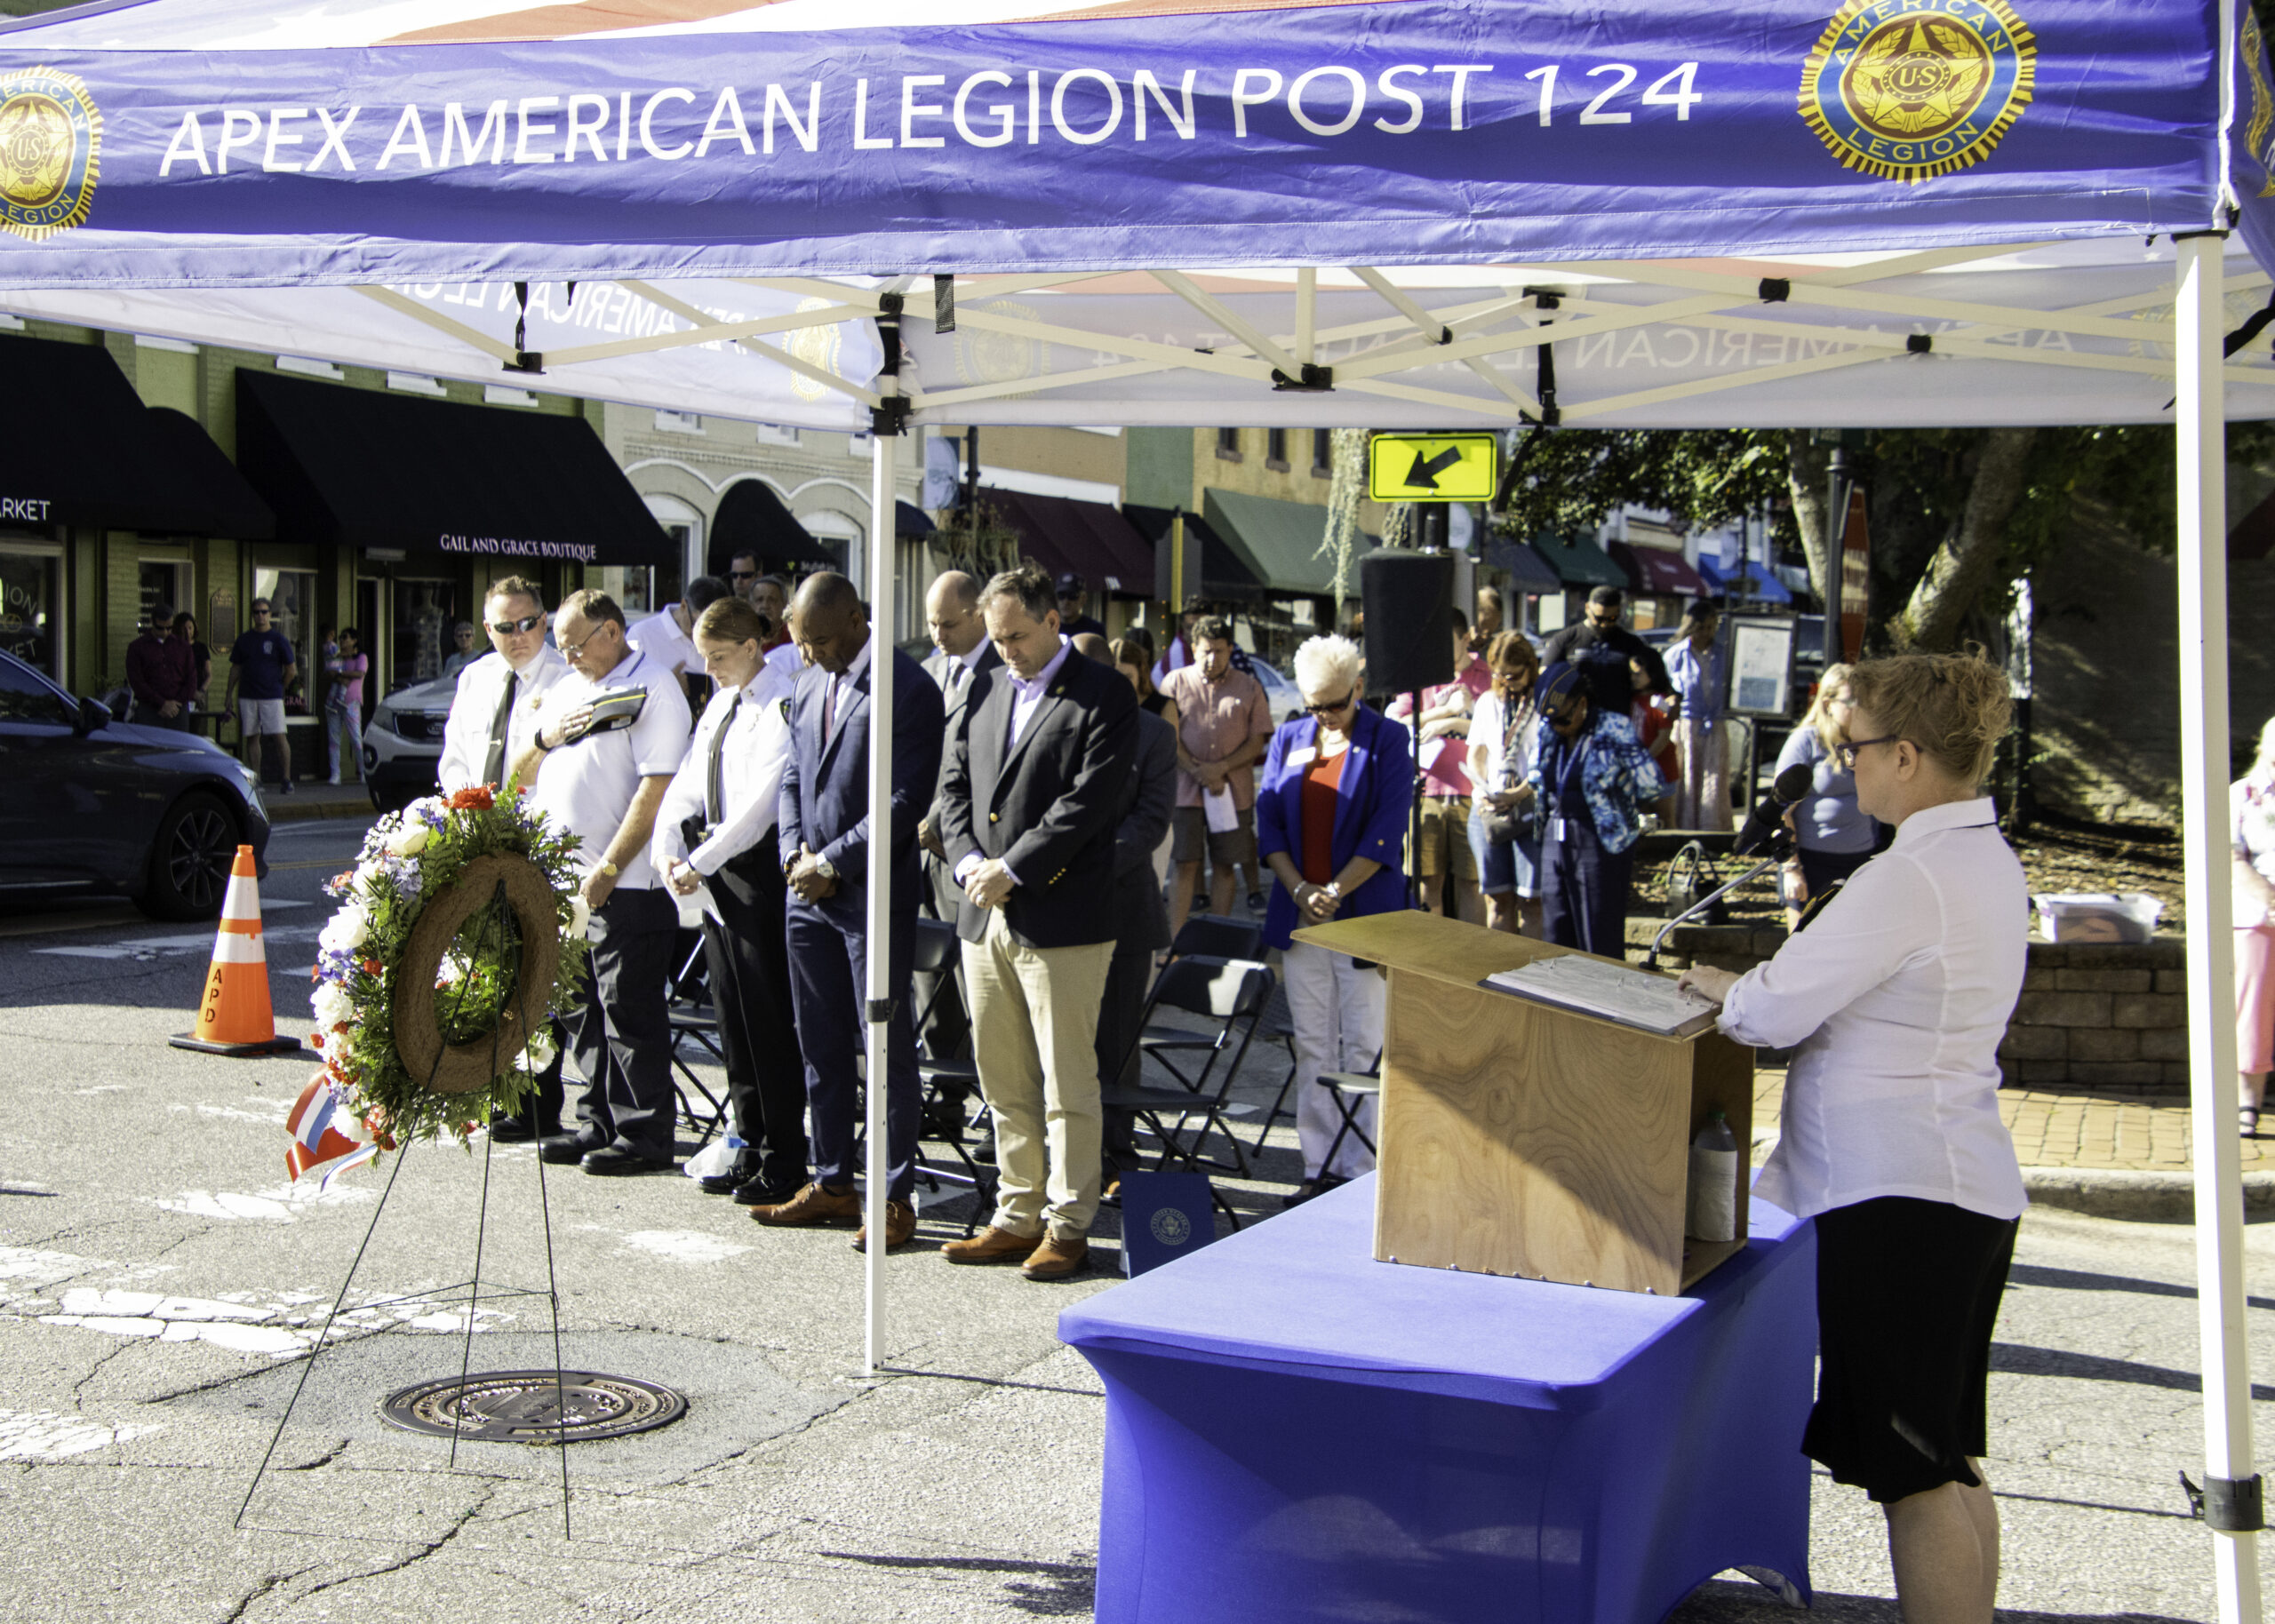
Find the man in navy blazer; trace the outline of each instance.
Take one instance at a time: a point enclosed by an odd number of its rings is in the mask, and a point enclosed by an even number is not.
[[[867,760],[875,649],[866,606],[845,577],[825,571],[802,583],[790,610],[794,635],[807,659],[792,702],[793,752],[782,784],[778,824],[780,856],[791,892],[786,919],[794,1016],[804,1059],[816,1177],[786,1203],[753,1207],[757,1222],[793,1227],[858,1222],[861,1205],[854,1190],[858,1055],[864,1047],[869,848]],[[889,991],[893,1007],[886,1038],[886,1245],[900,1246],[914,1236],[913,1183],[921,1099],[910,998],[919,885],[916,833],[937,783],[945,720],[940,691],[914,660],[887,645],[893,677]]]
[[[1031,564],[992,578],[979,600],[989,638],[1005,664],[978,689],[949,746],[940,797],[942,841],[964,896],[958,923],[971,1008],[975,1065],[997,1130],[998,1209],[985,1234],[943,1247],[943,1256],[958,1263],[1022,1262],[1028,1279],[1062,1279],[1088,1265],[1087,1232],[1099,1199],[1101,1117],[1094,1039],[1118,927],[1113,899],[1116,831],[1136,756],[1138,705],[1131,685],[1113,668],[1079,656],[1061,633],[1050,577]]]

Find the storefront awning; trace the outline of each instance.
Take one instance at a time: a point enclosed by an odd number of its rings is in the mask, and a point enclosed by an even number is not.
[[[1497,538],[1486,544],[1481,560],[1487,566],[1506,570],[1511,577],[1511,589],[1520,593],[1531,594],[1561,592],[1563,582],[1534,549],[1522,542]]]
[[[937,527],[932,518],[921,508],[903,499],[897,499],[895,505],[895,534],[901,540],[923,540],[936,534]]]
[[[1632,590],[1641,595],[1691,598],[1707,595],[1706,584],[1681,554],[1662,548],[1615,541],[1606,549],[1608,555],[1627,572]]]
[[[0,525],[73,525],[160,534],[220,536],[240,540],[264,540],[275,534],[275,515],[198,426],[179,412],[146,407],[107,349],[99,346],[10,337],[0,346]]]
[[[1188,536],[1199,541],[1201,552],[1201,579],[1185,583],[1185,599],[1216,602],[1265,601],[1271,595],[1267,588],[1255,577],[1235,551],[1201,514],[1186,513],[1184,519]],[[1169,541],[1175,509],[1125,504],[1121,512],[1155,550],[1157,560]],[[1155,592],[1161,591],[1157,562]]]
[[[1333,559],[1319,554],[1327,524],[1328,508],[1208,487],[1204,492],[1204,515],[1239,555],[1258,581],[1275,595],[1332,596],[1335,591]],[[1357,596],[1356,573],[1345,585],[1347,596]],[[1354,537],[1353,556],[1365,548],[1362,541]]]
[[[1592,540],[1580,535],[1561,535],[1544,532],[1533,537],[1532,547],[1567,588],[1591,588],[1600,585],[1627,590],[1631,586],[1627,571],[1611,560]]]
[[[1709,594],[1747,601],[1781,604],[1793,601],[1789,589],[1763,566],[1749,562],[1742,579],[1734,569],[1727,577],[1712,559],[1702,557],[1697,569]]]
[[[791,575],[818,568],[842,571],[845,567],[844,545],[842,539],[813,537],[795,518],[775,490],[762,478],[739,479],[726,490],[714,513],[707,553],[711,573],[724,578],[732,558],[745,553],[754,556],[761,571]]]
[[[548,561],[603,566],[669,566],[677,561],[674,546],[590,426],[581,418],[435,401],[238,369],[237,378],[238,466],[276,511],[278,538],[419,553],[481,556],[505,567]]]
[[[1154,566],[1153,546],[1119,510],[1108,505],[982,486],[979,498],[1000,515],[1002,522],[1020,535],[1022,553],[1055,576],[1069,572],[1082,576],[1090,591],[1124,597],[1151,597],[1153,588]]]

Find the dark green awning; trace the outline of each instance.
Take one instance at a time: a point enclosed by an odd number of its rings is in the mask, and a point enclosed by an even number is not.
[[[1568,587],[1616,586],[1624,591],[1632,590],[1628,572],[1610,558],[1592,539],[1578,535],[1559,535],[1544,532],[1533,537],[1532,547]]]
[[[1319,554],[1329,517],[1327,507],[1210,488],[1204,490],[1204,517],[1262,585],[1275,594],[1332,596],[1335,591],[1333,559]],[[1355,596],[1358,585],[1354,577],[1345,582],[1346,593]],[[1354,536],[1354,555],[1364,545]]]

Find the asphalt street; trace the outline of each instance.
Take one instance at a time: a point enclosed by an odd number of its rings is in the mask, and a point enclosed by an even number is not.
[[[888,1372],[859,1379],[861,1263],[844,1232],[772,1232],[680,1177],[600,1180],[539,1167],[529,1149],[420,1147],[344,1177],[326,1197],[285,1181],[283,1114],[313,1069],[308,1060],[229,1061],[175,1051],[206,966],[212,930],[149,924],[127,907],[96,904],[0,918],[0,1615],[45,1620],[990,1620],[1090,1615],[1105,1404],[1087,1365],[1056,1341],[1058,1311],[1119,1277],[1108,1213],[1098,1271],[1059,1286],[943,1264],[937,1246],[962,1232],[967,1206],[945,1192],[925,1204],[919,1246],[889,1261]],[[2175,1474],[2200,1467],[2191,1230],[2043,1212],[2027,1220],[1995,1361],[1992,1476],[2006,1524],[2008,1618],[2210,1620],[2208,1536],[2188,1518]],[[558,1453],[502,1443],[460,1448],[385,1427],[377,1404],[390,1390],[459,1370],[485,1170],[488,1214],[471,1356],[475,1371],[550,1365],[552,1322],[543,1292],[549,1231],[567,1364],[659,1381],[688,1396],[689,1413],[658,1431],[570,1450],[571,1537],[564,1538]],[[307,964],[326,909],[319,886],[353,851],[358,824],[280,825],[264,890],[267,951],[281,1029],[305,1029]],[[1895,1620],[1880,1523],[1860,1494],[1818,1480],[1811,1572],[1826,1617]],[[390,1179],[385,1210],[343,1304],[347,1332],[315,1369],[241,1529],[238,1507]],[[1725,1574],[1677,1611],[1683,1624],[1793,1618],[1765,1588]],[[2255,1226],[2248,1245],[2258,1397],[2275,1395],[2266,1334],[2275,1306],[2275,1230]],[[1291,1132],[1274,1127],[1254,1180],[1225,1181],[1236,1206],[1262,1219],[1297,1174]],[[1252,1059],[1241,1095],[1268,1102],[1286,1060]]]

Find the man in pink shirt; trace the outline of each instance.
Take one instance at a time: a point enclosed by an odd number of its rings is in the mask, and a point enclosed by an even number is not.
[[[1466,773],[1467,735],[1475,702],[1489,689],[1492,676],[1483,659],[1470,652],[1467,619],[1458,609],[1451,610],[1455,681],[1424,689],[1419,759],[1424,768],[1420,816],[1420,848],[1412,857],[1420,880],[1423,911],[1433,914],[1441,912],[1445,879],[1449,872],[1456,885],[1456,907],[1461,919],[1482,924],[1484,912],[1475,856],[1467,838],[1473,789]],[[1386,714],[1393,720],[1406,721],[1411,714],[1411,697],[1401,694],[1393,700]]]
[[[1177,710],[1177,804],[1173,817],[1173,858],[1177,865],[1169,914],[1172,937],[1185,922],[1204,855],[1211,864],[1210,909],[1218,915],[1231,912],[1239,866],[1257,862],[1254,819],[1254,764],[1266,750],[1274,728],[1269,701],[1259,681],[1233,666],[1233,629],[1222,617],[1206,617],[1191,627],[1196,662],[1170,672],[1157,685]],[[1205,796],[1216,798],[1221,828],[1211,829]]]

